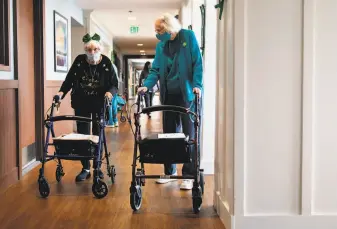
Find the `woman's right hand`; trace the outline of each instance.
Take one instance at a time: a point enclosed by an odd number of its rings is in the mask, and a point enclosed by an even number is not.
[[[59,92],[54,96],[54,100],[57,95],[58,97],[57,101],[58,99],[58,101],[55,102],[59,102],[62,98],[64,94],[63,92]]]
[[[146,87],[139,87],[137,91],[138,91],[138,93],[144,92],[143,93],[147,92],[148,88]]]
[[[62,92],[58,92],[57,94],[60,98],[61,99],[62,98],[64,93]]]

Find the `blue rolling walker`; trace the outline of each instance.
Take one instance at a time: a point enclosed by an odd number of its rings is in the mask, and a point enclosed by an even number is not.
[[[107,184],[98,176],[101,169],[103,150],[104,150],[107,167],[107,173],[114,185],[116,173],[114,165],[111,166],[109,161],[110,153],[108,152],[105,132],[105,128],[108,118],[107,114],[111,103],[107,97],[105,99],[104,106],[101,111],[99,120],[97,121],[99,125],[99,136],[87,135],[81,135],[87,138],[77,138],[73,139],[62,138],[67,135],[64,135],[56,138],[54,130],[54,122],[61,121],[77,121],[91,123],[93,119],[85,117],[64,115],[66,116],[53,116],[54,109],[59,107],[60,103],[60,99],[59,96],[54,96],[50,112],[47,116],[47,118],[44,122],[47,129],[47,133],[44,148],[43,156],[41,160],[42,166],[39,171],[38,184],[41,197],[46,198],[50,195],[50,187],[44,175],[45,165],[46,162],[57,159],[57,166],[55,174],[57,180],[59,183],[65,174],[62,167],[61,159],[68,160],[80,160],[82,159],[93,160],[93,166],[94,170],[92,190],[93,193],[96,198],[104,198],[108,193],[108,189]],[[48,154],[48,146],[55,146],[55,151],[53,155]],[[51,135],[53,139],[52,143],[49,142]]]

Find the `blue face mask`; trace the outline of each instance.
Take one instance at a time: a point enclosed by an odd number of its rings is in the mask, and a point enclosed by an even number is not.
[[[171,34],[167,32],[166,32],[162,34],[156,34],[157,39],[164,42],[170,40],[171,38]]]

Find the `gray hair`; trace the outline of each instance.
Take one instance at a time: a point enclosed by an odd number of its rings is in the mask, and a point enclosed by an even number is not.
[[[182,27],[179,21],[172,15],[168,13],[165,13],[164,15],[159,18],[162,22],[163,27],[165,28],[167,32],[174,33],[178,33],[182,28]]]
[[[93,45],[98,47],[102,53],[103,49],[103,46],[100,41],[92,40],[90,40],[90,41],[84,44],[84,49],[85,49],[89,46]]]

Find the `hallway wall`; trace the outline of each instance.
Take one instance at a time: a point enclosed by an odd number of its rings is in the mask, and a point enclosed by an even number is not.
[[[53,15],[55,10],[57,12],[66,18],[68,22],[68,42],[67,40],[68,48],[68,70],[70,67],[72,62],[71,61],[71,16],[79,23],[83,26],[83,13],[81,9],[75,5],[72,1],[62,0],[54,1],[56,0],[45,0],[45,26],[46,34],[45,32],[46,52],[47,56],[46,61],[46,80],[64,80],[66,73],[60,72],[55,72],[54,69],[54,17]]]
[[[337,93],[336,89],[337,83],[337,67],[336,63],[337,55],[337,46],[336,42],[337,34],[337,21],[334,19],[337,11],[337,5],[335,1],[323,0],[315,0],[314,22],[314,35],[308,38],[308,60],[307,64],[308,70],[307,85],[307,119],[305,132],[307,133],[307,140],[308,159],[312,160],[311,168],[314,172],[310,178],[312,183],[307,185],[312,188],[312,201],[311,211],[315,214],[337,214],[337,169],[336,165],[337,157],[337,146],[335,130],[337,129],[337,114],[336,103]],[[308,31],[312,32],[313,29]]]
[[[61,85],[66,76],[67,72],[55,72],[54,67],[54,11],[58,12],[68,20],[68,70],[70,69],[72,62],[72,52],[71,41],[72,37],[71,18],[74,18],[79,24],[83,25],[83,13],[81,9],[75,5],[72,1],[62,0],[54,1],[56,0],[45,0],[45,61],[46,65],[45,67],[46,71],[45,80],[45,87],[44,100],[45,114],[51,105],[53,96],[58,92]],[[73,110],[70,104],[70,94],[69,92],[62,102],[58,115],[66,115],[73,114]],[[56,123],[55,128],[56,135],[63,133],[68,133],[73,131],[73,126],[74,126],[72,122],[59,122],[61,123]]]
[[[13,30],[13,2],[14,1],[10,0],[9,15],[10,19],[9,21],[10,47],[9,52],[11,56],[10,65],[10,71],[0,71],[0,192],[4,189],[18,180],[17,146],[17,142],[16,140],[18,132],[17,131],[17,110],[15,106],[17,99],[18,80],[13,80],[18,78],[14,74],[14,67]]]
[[[226,103],[234,102],[230,113],[225,119],[226,126],[233,121],[233,131],[226,133],[225,147],[217,149],[215,178],[216,186],[215,192],[219,198],[216,202],[217,211],[228,229],[248,229],[252,228],[267,229],[296,229],[300,228],[313,229],[334,229],[337,224],[337,189],[336,144],[334,130],[337,127],[335,101],[337,95],[335,91],[337,68],[335,63],[337,46],[335,40],[337,36],[337,22],[334,15],[337,11],[336,2],[327,0],[282,0],[277,1],[261,0],[252,1],[238,0],[229,0],[226,12],[233,11],[233,17],[227,17],[228,24],[225,28],[228,34],[232,26],[234,33],[234,63],[233,82],[226,82],[234,88],[233,97],[228,96],[228,86],[225,93],[221,92],[218,102],[225,99]],[[228,176],[225,160],[234,154],[232,176]],[[229,184],[233,184],[233,206],[227,202],[227,193]],[[227,51],[231,46],[227,39]],[[234,147],[227,147],[232,143]],[[221,131],[227,131],[227,127]]]

